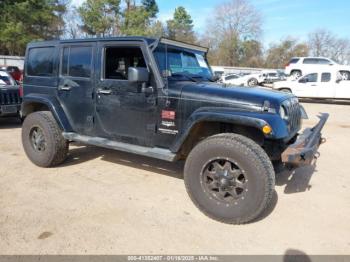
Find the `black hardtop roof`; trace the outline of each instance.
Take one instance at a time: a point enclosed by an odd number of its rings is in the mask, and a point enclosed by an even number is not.
[[[35,41],[28,44],[32,46],[39,45],[53,45],[61,43],[72,43],[91,42],[114,41],[145,41],[149,44],[150,44],[156,41],[158,39],[153,38],[149,38],[137,36],[130,36],[126,37],[115,37],[95,38],[89,38],[69,39],[59,40],[39,41]]]
[[[208,51],[208,48],[193,44],[189,44],[184,42],[172,40],[164,38],[151,38],[139,36],[125,36],[123,37],[115,37],[93,38],[71,39],[62,40],[40,41],[36,42],[32,42],[28,44],[28,47],[45,46],[52,45],[56,45],[62,43],[74,43],[95,42],[118,41],[141,41],[145,42],[149,45],[160,42],[167,44],[174,45],[186,48],[191,48],[206,52]]]

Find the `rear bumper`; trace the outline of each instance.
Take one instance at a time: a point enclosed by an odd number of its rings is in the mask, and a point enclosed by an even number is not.
[[[298,138],[295,143],[289,146],[282,154],[282,162],[298,166],[305,165],[309,165],[317,155],[317,151],[321,143],[325,141],[322,137],[321,132],[329,116],[330,115],[326,113],[324,113],[319,116],[320,120],[317,125],[310,129],[310,128],[305,129],[301,135]]]

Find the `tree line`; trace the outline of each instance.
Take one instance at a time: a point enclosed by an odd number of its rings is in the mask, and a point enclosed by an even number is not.
[[[331,58],[341,63],[350,63],[350,40],[338,37],[330,31],[323,29],[317,29],[309,34],[308,38],[302,41],[294,37],[287,36],[276,43],[271,43],[267,48],[262,44],[263,24],[262,14],[247,0],[229,0],[216,6],[211,13],[213,14],[208,20],[204,33],[199,34],[194,31],[194,22],[190,14],[184,7],[180,6],[175,9],[172,17],[165,22],[158,20],[159,9],[156,0],[85,0],[81,6],[77,7],[72,6],[70,0],[0,0],[0,54],[17,55],[24,55],[26,44],[31,41],[56,39],[137,35],[153,37],[166,37],[172,39],[206,46],[210,48],[208,58],[211,64],[216,65],[251,67],[274,68],[283,68],[292,56],[323,56]]]

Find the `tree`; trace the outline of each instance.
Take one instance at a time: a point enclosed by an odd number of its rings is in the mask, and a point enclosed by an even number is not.
[[[266,62],[265,66],[269,68],[283,68],[288,62],[292,57],[299,57],[308,56],[309,51],[308,47],[306,43],[300,43],[295,39],[288,37],[290,38],[283,39],[280,43],[274,44],[271,45],[267,52]]]
[[[10,1],[1,1],[0,14],[0,50],[2,54],[19,55],[23,55],[28,42],[36,40],[47,40],[56,39],[60,37],[64,30],[64,22],[63,17],[66,11],[66,6],[69,0],[14,0]]]
[[[78,12],[81,18],[83,23],[82,30],[88,34],[94,36],[103,37],[108,35],[112,35],[117,23],[120,13],[120,0],[87,0],[78,8]]]
[[[349,39],[343,39],[338,37],[328,30],[322,29],[318,29],[309,34],[308,41],[308,47],[309,45],[311,55],[316,56],[322,56],[331,58],[341,63],[349,62],[350,52],[350,43]]]
[[[173,17],[174,18],[167,21],[167,34],[170,39],[187,42],[191,43],[195,43],[196,41],[195,35],[193,29],[193,21],[190,15],[184,7],[181,6],[176,8]]]
[[[262,21],[260,13],[256,9],[248,0],[231,0],[215,7],[212,18],[209,19],[207,24],[206,35],[204,42],[210,42],[211,52],[215,54],[215,56],[210,54],[209,57],[215,57],[215,63],[228,65],[229,66],[237,66],[241,65],[250,66],[257,65],[261,58],[254,61],[253,56],[257,55],[260,57],[262,53],[261,44],[257,44],[262,31]],[[247,61],[251,61],[253,64],[248,63]],[[254,49],[256,52],[252,53]]]
[[[155,18],[159,10],[158,6],[155,0],[142,0],[142,5],[148,13],[150,18]]]
[[[150,34],[159,34],[159,30],[158,32],[154,31],[160,29],[159,25],[154,19],[158,12],[158,7],[155,0],[143,0],[140,5],[136,5],[135,1],[125,0],[126,7],[122,13],[122,19],[120,27],[121,34],[126,35],[132,35],[147,36]]]

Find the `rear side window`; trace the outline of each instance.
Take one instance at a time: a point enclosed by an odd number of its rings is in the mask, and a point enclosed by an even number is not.
[[[91,75],[92,50],[92,47],[86,46],[72,46],[70,47],[65,47],[62,54],[61,73],[64,76],[78,77],[89,78]]]
[[[299,58],[292,58],[289,62],[289,64],[294,64],[298,62],[299,60]]]
[[[321,78],[321,82],[329,82],[331,79],[331,73],[322,73]]]
[[[328,60],[326,59],[325,59],[318,59],[318,63],[321,64],[327,65],[332,63]]]
[[[303,64],[318,64],[318,59],[312,58],[305,58],[303,62]]]
[[[54,72],[54,47],[43,47],[41,48],[31,48],[28,55],[27,62],[27,75],[30,76],[35,76],[48,77],[53,76]]]

